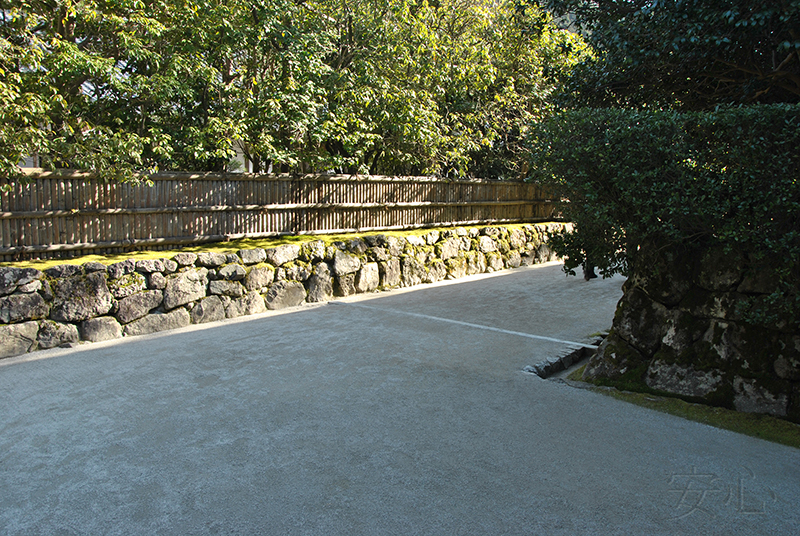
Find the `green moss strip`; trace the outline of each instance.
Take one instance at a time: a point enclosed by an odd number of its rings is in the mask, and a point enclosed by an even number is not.
[[[728,409],[687,402],[678,398],[626,391],[610,388],[592,387],[593,391],[621,400],[664,413],[670,414],[689,420],[800,449],[800,425],[773,416],[739,412]],[[569,374],[568,379],[574,381],[580,381],[585,365]]]

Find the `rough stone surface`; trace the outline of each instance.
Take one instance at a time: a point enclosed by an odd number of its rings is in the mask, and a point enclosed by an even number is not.
[[[439,260],[434,260],[428,268],[425,280],[426,283],[434,283],[445,279],[447,275],[447,270],[446,266],[443,261]]]
[[[626,293],[620,302],[614,320],[614,328],[618,335],[645,354],[652,354],[657,350],[665,334],[667,311],[666,307],[652,300],[644,292],[635,290]]]
[[[147,315],[126,325],[123,330],[124,336],[134,336],[141,335],[179,328],[187,326],[191,323],[190,315],[183,307],[166,313],[155,313]]]
[[[107,284],[110,293],[117,299],[122,299],[137,293],[141,292],[147,288],[147,280],[144,275],[137,273],[128,273],[115,279],[111,279]]]
[[[131,259],[127,259],[127,260],[112,264],[107,267],[107,274],[110,279],[117,279],[125,275],[133,273],[135,270],[136,263]]]
[[[265,262],[267,257],[264,249],[260,248],[254,249],[242,249],[237,252],[238,256],[242,259],[242,261],[245,265],[249,265],[261,263]]]
[[[162,260],[158,259],[144,259],[136,262],[136,271],[142,273],[164,272],[165,270],[164,264]]]
[[[632,376],[638,380],[641,374],[638,370],[646,364],[644,356],[624,340],[619,337],[612,331],[601,344],[593,358],[589,361],[583,374],[583,380],[593,380],[601,378],[612,380],[624,380]]]
[[[403,286],[414,286],[422,283],[426,277],[426,273],[424,265],[420,263],[416,257],[410,256],[404,256],[401,262],[402,280]]]
[[[321,262],[314,267],[314,272],[308,281],[308,288],[307,301],[311,303],[328,301],[333,298],[333,278],[329,267],[327,263]]]
[[[173,273],[177,271],[179,267],[178,263],[171,259],[160,259],[164,267],[164,273],[169,274]]]
[[[452,238],[442,242],[436,246],[436,252],[439,258],[443,260],[447,260],[456,256],[459,254],[461,247],[461,243],[460,239]]]
[[[201,268],[199,269],[191,269],[171,275],[167,279],[167,284],[164,290],[164,307],[168,310],[178,307],[203,298],[206,296],[207,275],[207,269]]]
[[[733,386],[735,394],[734,401],[734,406],[737,411],[752,413],[762,413],[771,414],[777,416],[786,416],[788,407],[788,396],[785,394],[774,394],[758,384],[755,380],[747,379],[736,377],[734,379]]]
[[[287,245],[282,245],[275,248],[271,248],[266,250],[267,261],[274,266],[278,267],[288,262],[296,260],[299,256],[300,250],[300,246],[295,244],[285,244]]]
[[[794,356],[780,356],[774,363],[774,369],[778,377],[788,380],[796,381],[800,381],[800,359]]]
[[[60,265],[49,268],[44,271],[47,276],[54,278],[66,278],[78,275],[83,274],[83,270],[81,266],[65,264]]]
[[[471,251],[466,254],[467,266],[467,275],[473,275],[483,273],[486,271],[487,267],[486,259],[483,253],[476,251]]]
[[[357,255],[362,255],[367,251],[368,247],[367,243],[363,239],[359,238],[351,239],[347,244],[347,250]]]
[[[53,281],[54,305],[50,314],[51,319],[62,322],[77,322],[108,313],[111,309],[114,301],[106,282],[106,278],[103,273],[97,272],[84,276],[80,275]]]
[[[106,316],[86,320],[81,323],[79,330],[82,339],[91,342],[97,342],[116,339],[122,337],[122,327],[116,319]]]
[[[23,322],[23,321],[41,319],[47,317],[50,311],[50,307],[39,293],[26,293],[0,297],[0,322],[7,324]]]
[[[227,303],[225,311],[228,318],[233,318],[241,316],[257,314],[263,313],[267,311],[264,298],[258,293],[253,291],[239,298],[233,299]]]
[[[723,379],[718,370],[704,371],[698,371],[690,366],[684,366],[674,363],[668,363],[655,359],[650,365],[647,372],[646,383],[650,388],[680,395],[701,398],[711,393],[721,386]]]
[[[193,253],[183,253],[178,253],[173,256],[172,260],[180,267],[190,266],[194,264],[197,260],[197,255]]]
[[[439,240],[440,236],[440,232],[436,230],[432,230],[424,236],[425,240],[428,245],[433,245]]]
[[[306,291],[304,287],[301,283],[294,281],[281,281],[274,283],[266,295],[265,299],[267,308],[271,310],[281,309],[300,305],[306,299]]]
[[[190,310],[190,317],[191,323],[196,324],[219,321],[225,319],[226,315],[224,306],[221,300],[218,296],[211,296],[198,301],[194,307]]]
[[[406,239],[402,237],[387,236],[386,239],[386,246],[388,249],[389,253],[392,257],[396,257],[400,256],[403,252],[406,244]]]
[[[148,275],[147,280],[147,284],[149,289],[154,290],[163,290],[166,286],[167,281],[165,275],[159,272],[155,272]]]
[[[446,264],[447,270],[447,279],[456,279],[464,277],[467,275],[467,260],[463,257],[457,257],[446,260]]]
[[[84,273],[105,272],[107,269],[105,265],[99,262],[95,261],[90,261],[83,264],[82,266]]]
[[[393,288],[399,286],[401,283],[402,279],[401,265],[399,259],[395,258],[392,258],[387,261],[379,263],[379,267],[381,278],[381,285],[385,288]]]
[[[334,274],[339,275],[354,273],[360,268],[361,262],[359,258],[343,251],[337,250],[334,256],[332,269],[333,269]]]
[[[209,282],[209,292],[214,295],[224,295],[232,297],[240,297],[244,295],[246,291],[243,285],[236,281],[218,280]]]
[[[355,280],[357,275],[353,274],[344,274],[335,276],[335,281],[334,292],[336,296],[344,297],[352,295],[356,293]]]
[[[236,264],[227,264],[219,269],[217,272],[219,278],[224,280],[233,281],[241,281],[246,277],[247,273],[245,269],[242,265]]]
[[[310,267],[298,261],[297,263],[289,263],[279,268],[276,274],[275,280],[283,280],[306,281],[312,274]]]
[[[266,265],[259,265],[251,268],[247,273],[244,280],[244,286],[249,291],[261,291],[267,288],[273,282],[275,273],[274,269],[270,266]]]
[[[516,268],[520,267],[522,263],[522,259],[520,253],[517,251],[510,251],[506,259],[505,263],[508,268]]]
[[[362,266],[357,275],[355,283],[356,292],[362,293],[371,292],[377,289],[380,283],[380,277],[379,268],[377,263],[367,263]]]
[[[163,293],[159,290],[152,290],[132,295],[118,302],[118,307],[115,315],[121,324],[125,324],[145,316],[152,310],[159,306],[163,300]]]
[[[0,296],[13,293],[19,286],[23,286],[37,280],[41,279],[43,275],[40,271],[28,268],[23,269],[12,267],[0,267]]]
[[[405,236],[405,240],[412,246],[417,247],[421,247],[426,245],[425,238],[413,235]]]
[[[301,257],[308,262],[315,262],[322,261],[325,257],[325,243],[321,239],[303,244],[301,251]]]
[[[37,292],[43,288],[43,282],[40,280],[36,280],[18,286],[16,292],[19,293],[30,293]]]
[[[479,250],[483,253],[487,253],[497,251],[497,245],[495,241],[489,236],[483,236],[479,237]]]
[[[73,324],[68,324],[60,323],[49,320],[41,321],[38,337],[38,348],[43,349],[53,348],[65,344],[78,342],[80,338],[77,326]]]
[[[0,358],[10,357],[23,354],[37,349],[37,336],[39,329],[39,324],[33,321],[9,325],[0,325]]]
[[[495,252],[490,252],[486,254],[487,271],[491,272],[500,271],[505,268],[505,264],[502,257],[499,253]]]
[[[208,268],[216,268],[226,263],[227,259],[225,255],[219,253],[213,252],[204,252],[198,254],[197,258],[195,263],[200,266]]]

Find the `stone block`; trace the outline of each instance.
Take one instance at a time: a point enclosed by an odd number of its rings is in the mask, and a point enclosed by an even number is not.
[[[242,249],[237,252],[238,256],[242,259],[243,264],[248,265],[258,264],[265,262],[267,258],[265,249],[260,248],[254,249]]]
[[[361,262],[359,258],[353,255],[343,251],[337,250],[334,255],[332,268],[334,274],[338,276],[348,274],[355,273],[361,266]]]
[[[257,292],[253,291],[239,298],[232,299],[224,297],[222,299],[230,299],[225,308],[226,317],[230,318],[263,313],[267,311],[264,297]]]
[[[176,329],[190,325],[191,321],[189,313],[183,308],[179,308],[166,313],[155,313],[147,315],[126,325],[123,330],[124,336],[132,336],[143,335],[168,330]]]
[[[0,322],[7,324],[11,324],[31,320],[46,318],[50,312],[50,307],[39,293],[27,293],[0,297]]]
[[[270,265],[257,265],[248,270],[244,280],[244,286],[249,291],[261,291],[271,285],[274,280],[275,271]]]
[[[268,262],[277,267],[289,262],[296,260],[299,256],[300,250],[300,246],[295,244],[287,244],[265,250]]]
[[[191,323],[196,324],[219,321],[226,318],[225,308],[219,296],[210,296],[198,301],[190,312],[190,317]]]
[[[312,303],[329,301],[333,296],[333,278],[331,274],[330,269],[327,263],[321,262],[314,266],[314,272],[308,280],[308,290],[307,301]]]
[[[110,311],[114,302],[113,297],[108,288],[105,273],[96,272],[88,275],[80,275],[54,281],[52,286],[54,297],[54,304],[50,313],[50,319],[62,322],[78,322],[91,318],[104,315]]]
[[[111,317],[105,316],[85,320],[81,323],[79,329],[81,339],[92,342],[97,342],[116,339],[122,337],[122,327],[117,320]]]
[[[137,293],[141,292],[147,288],[147,280],[145,276],[139,273],[129,273],[108,281],[107,285],[111,294],[117,299],[122,299]]]
[[[306,291],[302,283],[294,281],[280,281],[273,284],[270,288],[265,297],[266,307],[271,310],[274,310],[297,306],[304,302],[306,297]]]
[[[38,334],[38,348],[43,349],[47,349],[57,347],[64,344],[75,343],[79,341],[80,337],[77,326],[73,324],[68,324],[60,323],[49,320],[45,320],[41,322]]]
[[[401,264],[398,258],[392,258],[384,262],[379,263],[379,269],[381,277],[381,285],[385,288],[393,288],[399,286],[402,280]]]
[[[358,272],[355,282],[356,291],[360,293],[372,292],[380,285],[380,279],[379,268],[377,263],[365,263]]]
[[[8,325],[0,325],[0,358],[10,357],[23,354],[35,350],[37,346],[37,335],[39,330],[39,326],[38,322],[32,321]]]
[[[208,282],[207,278],[208,272],[205,268],[199,268],[197,269],[188,269],[185,271],[170,275],[167,279],[167,283],[164,290],[164,300],[163,302],[165,309],[169,310],[206,297],[206,287]]]
[[[126,324],[143,317],[162,303],[163,299],[163,293],[159,290],[151,290],[132,295],[119,301],[115,317],[123,324]]]

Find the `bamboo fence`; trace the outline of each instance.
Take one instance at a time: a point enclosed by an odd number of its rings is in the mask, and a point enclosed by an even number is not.
[[[426,227],[546,221],[554,217],[554,203],[538,185],[522,182],[473,180],[447,181],[426,177],[393,177],[325,175],[292,176],[276,175],[163,173],[148,177],[148,181],[136,184],[102,181],[87,174],[32,172],[26,181],[0,180],[0,186],[10,185],[10,191],[0,194],[0,262],[32,258],[61,258],[93,253],[111,253],[147,249],[168,249],[190,244],[285,235],[380,231]]]

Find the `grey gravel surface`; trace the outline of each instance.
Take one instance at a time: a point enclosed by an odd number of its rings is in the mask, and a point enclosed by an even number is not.
[[[800,533],[800,451],[655,412],[523,372],[523,367],[591,342],[593,333],[609,328],[622,281],[566,278],[555,264],[448,284],[360,297],[334,303],[67,350],[50,350],[0,362],[0,534],[282,534],[669,535],[790,535]]]

